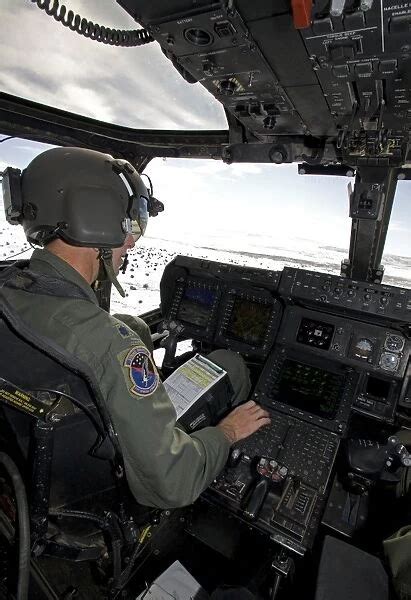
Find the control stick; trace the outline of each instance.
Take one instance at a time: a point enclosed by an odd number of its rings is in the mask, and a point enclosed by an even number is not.
[[[406,447],[401,443],[399,439],[393,436],[388,439],[388,444],[393,450],[392,454],[388,458],[386,463],[387,467],[391,467],[393,461],[397,460],[402,466],[407,467],[411,467],[411,455],[408,451]]]
[[[282,491],[283,483],[287,476],[288,472],[287,467],[281,465],[275,460],[268,457],[260,457],[256,466],[257,477],[255,486],[244,510],[244,515],[251,520],[255,520],[258,516],[267,494],[270,488],[273,489],[278,488],[279,491]]]
[[[411,455],[396,436],[391,436],[388,440],[386,445],[382,445],[377,442],[372,440],[354,439],[349,440],[347,449],[349,465],[354,472],[361,475],[375,480],[381,477],[384,470],[394,470],[400,466],[411,467]]]
[[[159,329],[159,333],[168,332],[168,335],[161,341],[160,345],[165,348],[165,353],[163,361],[163,367],[169,368],[168,367],[172,368],[176,352],[177,344],[184,330],[184,326],[180,322],[173,320],[168,321],[164,321],[160,324]]]

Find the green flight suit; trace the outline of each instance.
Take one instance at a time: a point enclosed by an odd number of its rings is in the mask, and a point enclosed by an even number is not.
[[[92,368],[98,381],[117,434],[123,454],[129,487],[137,500],[144,505],[166,508],[187,505],[193,502],[223,468],[228,456],[230,444],[220,429],[208,427],[189,435],[177,427],[175,410],[160,380],[147,346],[151,350],[150,328],[140,319],[135,319],[133,329],[100,308],[93,291],[81,275],[67,263],[46,250],[34,250],[29,267],[32,271],[68,280],[86,292],[90,300],[40,295],[3,287],[3,293],[29,327],[45,338],[49,338]]]
[[[404,526],[392,536],[383,541],[384,551],[388,561],[392,575],[394,587],[400,600],[411,600],[411,526]]]

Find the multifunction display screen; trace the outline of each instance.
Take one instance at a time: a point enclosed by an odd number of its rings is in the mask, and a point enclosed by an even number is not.
[[[327,323],[322,322],[306,318],[302,318],[297,335],[297,341],[305,345],[328,350],[330,347],[334,330],[334,326]]]
[[[217,294],[216,290],[208,289],[188,285],[184,290],[182,298],[176,315],[177,319],[200,327],[206,327],[210,317]]]
[[[276,387],[279,393],[281,402],[312,414],[324,419],[333,420],[337,414],[342,388],[343,376],[312,366],[304,364],[288,359],[283,363],[278,382]]]
[[[259,303],[236,295],[226,331],[226,336],[228,337],[253,346],[262,346],[269,323],[272,311],[272,305]]]
[[[372,376],[368,376],[366,384],[366,395],[381,401],[385,401],[387,400],[391,390],[391,382]]]

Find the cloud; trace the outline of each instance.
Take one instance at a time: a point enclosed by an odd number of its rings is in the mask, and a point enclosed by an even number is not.
[[[2,0],[2,17],[0,21],[0,87],[2,91],[91,117],[130,127],[140,128],[189,129],[226,129],[227,125],[222,107],[200,84],[191,85],[184,81],[161,51],[157,43],[135,48],[118,48],[91,41],[64,27],[35,6],[22,0],[16,5],[15,0]],[[70,8],[81,15],[105,25],[119,28],[134,29],[140,27],[114,2],[103,2],[96,0],[70,0]]]
[[[4,171],[8,166],[14,166],[16,165],[11,165],[6,162],[2,160],[0,160],[0,172]]]
[[[403,233],[408,233],[410,232],[410,228],[408,224],[408,223],[399,222],[391,219],[389,228],[390,232]]]

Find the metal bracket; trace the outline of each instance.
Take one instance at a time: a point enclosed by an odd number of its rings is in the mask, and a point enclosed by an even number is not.
[[[353,168],[346,165],[314,165],[306,163],[298,163],[298,175],[317,175],[340,176],[352,177],[355,175],[355,171]]]
[[[278,553],[274,558],[271,566],[273,570],[277,572],[281,576],[286,578],[294,573],[294,563],[293,559],[289,556],[285,550],[281,549]]]
[[[365,167],[358,166],[354,188],[349,184],[348,188],[350,204],[350,215],[352,222],[349,258],[341,263],[341,275],[362,281],[381,283],[384,271],[381,261],[383,252],[395,194],[399,170],[391,167]]]
[[[271,567],[274,572],[274,579],[273,586],[271,591],[270,600],[274,600],[277,598],[280,587],[283,580],[293,576],[295,570],[295,566],[294,561],[288,554],[285,549],[281,548],[278,552],[274,557],[272,562]]]

